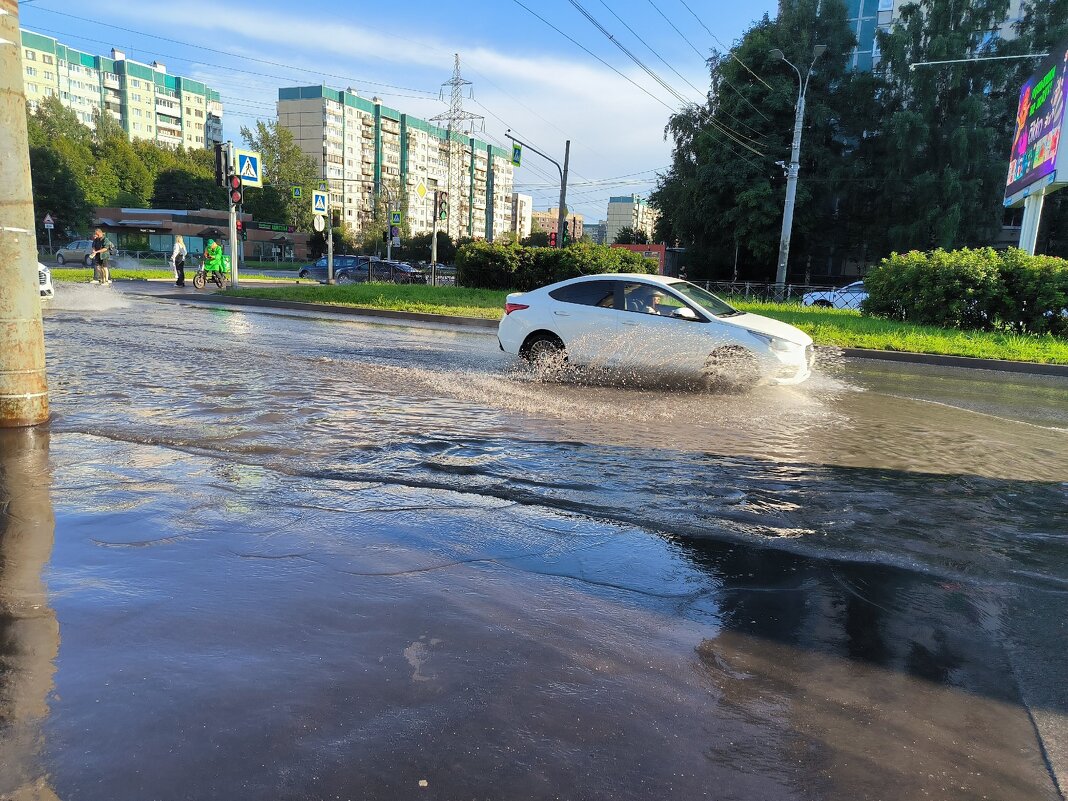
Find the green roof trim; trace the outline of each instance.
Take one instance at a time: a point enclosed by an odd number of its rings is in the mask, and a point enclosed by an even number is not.
[[[57,47],[63,47],[54,39],[25,30],[20,29],[22,42],[23,46],[52,54],[56,53]]]

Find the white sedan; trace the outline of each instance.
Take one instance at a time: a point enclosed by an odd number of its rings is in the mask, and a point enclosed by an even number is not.
[[[814,291],[805,293],[802,298],[802,305],[831,308],[860,310],[862,301],[869,297],[863,281],[858,281],[845,286],[828,290]]]
[[[737,310],[716,296],[688,282],[670,277],[639,274],[608,274],[571,279],[528,292],[508,294],[498,333],[501,349],[531,362],[565,361],[574,365],[638,370],[643,373],[695,376],[714,384],[748,385],[762,378],[772,383],[797,384],[809,377],[813,360],[812,340],[807,334],[789,324]]]

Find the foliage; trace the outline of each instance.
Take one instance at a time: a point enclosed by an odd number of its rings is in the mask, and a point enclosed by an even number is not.
[[[866,315],[951,328],[986,330],[1005,328],[1018,332],[1068,334],[1068,262],[1050,257],[1033,257],[1015,248],[1002,254],[989,248],[971,250],[894,253],[866,276],[865,283],[869,296],[862,306]]]
[[[521,240],[521,245],[529,247],[548,247],[549,243],[549,234],[541,230],[534,230],[529,236]]]
[[[635,244],[639,245],[648,244],[649,241],[648,236],[644,230],[630,227],[623,227],[617,233],[614,240],[614,244]]]
[[[320,171],[314,160],[302,151],[291,132],[275,120],[268,122],[258,121],[253,129],[242,126],[241,135],[249,149],[260,152],[262,160],[261,168],[264,179],[264,188],[249,187],[244,193],[244,210],[253,214],[256,219],[293,225],[303,231],[312,230],[312,217],[310,194],[318,186]],[[293,198],[292,187],[302,187],[302,198]]]
[[[564,248],[533,248],[504,244],[494,244],[478,241],[462,246],[457,255],[457,280],[462,286],[490,289],[514,289],[525,291],[580,275],[608,273],[645,273],[654,271],[655,265],[630,250],[586,243],[576,243]]]
[[[694,277],[729,277],[738,261],[740,277],[768,281],[774,274],[786,184],[780,162],[788,162],[798,87],[796,72],[768,54],[776,47],[805,74],[816,42],[829,47],[815,63],[808,89],[790,259],[790,274],[828,274],[845,260],[868,264],[891,252],[980,246],[989,243],[1003,222],[1002,196],[1018,88],[1036,65],[1035,60],[974,62],[913,69],[914,62],[1044,52],[1068,35],[1068,0],[1024,0],[1013,41],[990,34],[1005,25],[1010,0],[922,0],[901,6],[899,25],[878,34],[881,61],[874,72],[852,66],[853,35],[846,25],[845,5],[839,0],[783,0],[777,19],[765,17],[750,28],[730,53],[711,59],[708,102],[685,108],[670,119],[666,132],[674,141],[673,161],[651,198],[661,213],[656,239],[679,242],[693,258]],[[1046,253],[1068,254],[1068,192],[1048,200],[1038,244]]]

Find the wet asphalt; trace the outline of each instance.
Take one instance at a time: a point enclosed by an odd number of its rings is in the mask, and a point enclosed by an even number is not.
[[[1064,661],[1068,605],[1068,381],[827,358],[806,385],[727,395],[598,380],[545,381],[515,369],[487,333],[191,306],[114,289],[63,285],[45,319],[54,417],[48,429],[0,436],[0,797],[65,799],[1061,799],[1068,771],[1068,685]]]

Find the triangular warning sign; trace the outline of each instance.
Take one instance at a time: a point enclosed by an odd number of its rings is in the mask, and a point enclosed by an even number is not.
[[[243,163],[241,167],[241,177],[252,179],[254,182],[258,178],[255,164],[253,159],[247,157],[243,157]]]

